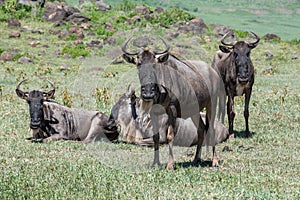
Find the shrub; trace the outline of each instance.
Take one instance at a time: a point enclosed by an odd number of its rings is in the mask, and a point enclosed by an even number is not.
[[[169,9],[160,14],[157,19],[152,20],[152,23],[161,23],[165,25],[170,25],[174,24],[179,21],[188,21],[194,18],[195,16],[182,10],[183,9],[176,8],[172,8],[170,9]]]
[[[7,16],[13,17],[17,19],[32,17],[31,16],[32,7],[30,6],[18,4],[17,1],[6,1],[1,5],[0,9],[4,14],[8,14],[5,16],[9,17]]]
[[[62,54],[69,54],[74,58],[81,56],[85,56],[85,57],[89,55],[90,51],[82,44],[81,44],[74,46],[68,45],[64,46],[62,50]]]

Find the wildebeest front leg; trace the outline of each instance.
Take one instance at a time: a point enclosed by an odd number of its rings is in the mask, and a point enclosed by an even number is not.
[[[234,120],[235,115],[234,108],[234,96],[228,96],[227,107],[228,122],[229,124],[229,138],[234,138],[234,134],[233,130]]]
[[[199,115],[194,115],[192,118],[193,123],[194,123],[197,128],[198,138],[197,148],[194,160],[193,159],[193,164],[198,164],[196,163],[200,162],[200,158],[201,154],[202,146],[204,139],[204,134],[205,128],[206,128],[204,123],[199,112]]]
[[[212,147],[213,153],[213,157],[212,166],[214,167],[218,167],[219,165],[216,151],[216,147],[214,146]]]
[[[248,120],[249,118],[249,105],[251,96],[252,88],[251,88],[247,90],[246,89],[245,96],[245,100],[244,115],[246,127],[246,137],[249,137],[250,135]]]
[[[167,165],[167,169],[171,169],[170,170],[174,169],[174,161],[173,150],[174,132],[176,120],[176,114],[177,116],[176,108],[174,106],[170,106],[167,111],[168,115],[168,123],[167,136],[167,140],[169,147],[169,157]]]
[[[153,132],[154,136],[153,134],[154,148],[154,160],[152,166],[154,167],[156,164],[160,166],[161,165],[159,159],[159,129],[158,118],[156,114],[152,114],[150,115],[152,122],[153,128]]]

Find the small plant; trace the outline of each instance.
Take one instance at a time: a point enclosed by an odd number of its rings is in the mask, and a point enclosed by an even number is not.
[[[65,54],[69,54],[74,58],[81,56],[85,56],[85,57],[89,55],[90,51],[90,50],[86,48],[83,44],[81,44],[74,46],[68,45],[64,46],[62,50],[62,54],[64,55]]]
[[[123,11],[127,12],[132,10],[138,5],[135,3],[130,2],[132,1],[127,0],[123,0],[122,3],[121,3],[115,8],[116,10]]]
[[[109,105],[111,99],[110,97],[108,88],[104,87],[105,88],[96,88],[95,91],[94,98],[95,96],[97,106],[104,106],[104,107],[108,105]]]
[[[36,67],[35,75],[36,74],[38,76],[46,75],[47,74],[51,74],[52,70],[53,69],[49,66],[40,66]]]
[[[68,107],[72,107],[73,103],[73,98],[68,91],[67,88],[65,88],[62,93],[62,97],[63,105],[67,106]]]

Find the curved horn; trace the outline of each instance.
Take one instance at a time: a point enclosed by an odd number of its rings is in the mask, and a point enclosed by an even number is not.
[[[235,36],[233,32],[231,31],[230,31],[228,32],[222,37],[221,42],[223,45],[228,46],[233,46],[234,45],[236,41],[231,43],[226,43],[225,40],[229,35],[230,37],[230,33],[232,37],[233,34],[235,39]]]
[[[21,98],[26,100],[27,98],[28,92],[23,92],[20,88],[21,84],[28,79],[24,79],[20,82],[19,82],[16,88],[16,94]]]
[[[124,53],[128,55],[133,56],[138,54],[138,52],[136,52],[132,53],[127,51],[126,49],[129,42],[132,38],[129,38],[122,46],[122,50]]]
[[[161,52],[156,52],[154,51],[155,54],[163,54],[168,52],[170,48],[170,47],[165,41],[162,37],[159,37],[161,41],[162,41],[166,48],[164,48],[166,49]]]
[[[50,84],[53,89],[48,92],[44,92],[44,98],[47,99],[52,98],[55,92],[55,87],[54,83],[50,82],[52,81],[47,80]]]
[[[256,47],[260,40],[260,37],[256,34],[253,32],[249,32],[255,36],[256,41],[250,43],[248,44],[254,47]]]

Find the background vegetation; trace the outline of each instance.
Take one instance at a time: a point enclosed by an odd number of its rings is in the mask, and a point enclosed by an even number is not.
[[[130,25],[123,22],[135,14],[131,5],[124,2],[109,12],[97,12],[93,6],[82,12],[92,19],[82,44],[74,45],[76,38],[72,36],[61,39],[49,30],[68,30],[73,24],[68,24],[54,28],[53,23],[45,22],[38,13],[29,16],[23,9],[18,8],[16,13],[0,9],[0,26],[3,27],[0,33],[0,53],[9,52],[15,57],[11,62],[1,61],[0,74],[0,156],[0,199],[162,199],[299,199],[300,159],[299,155],[300,109],[299,59],[300,51],[299,40],[275,41],[261,41],[258,47],[251,54],[255,67],[256,77],[250,109],[250,128],[254,136],[248,139],[244,138],[243,97],[236,98],[236,114],[235,129],[237,137],[217,146],[220,163],[220,168],[210,168],[211,152],[201,154],[204,161],[197,168],[190,165],[195,148],[175,148],[176,171],[171,172],[161,169],[149,169],[153,156],[152,148],[145,148],[119,143],[98,143],[86,145],[76,142],[64,141],[48,143],[34,143],[26,142],[25,138],[30,137],[28,105],[17,97],[14,90],[18,82],[24,78],[29,78],[23,89],[49,89],[46,79],[53,81],[57,88],[55,100],[61,104],[93,110],[101,110],[108,114],[112,105],[119,96],[126,91],[127,86],[132,81],[138,89],[136,69],[131,65],[124,63],[112,66],[111,62],[121,54],[120,47],[127,37],[148,33],[165,37],[169,30],[157,25],[157,22],[145,21]],[[202,59],[209,63],[218,47],[219,41],[209,32],[210,40],[205,40],[205,35],[196,35],[182,34],[176,39],[168,40],[173,52],[183,52],[182,56],[189,59]],[[43,30],[43,34],[24,30],[19,38],[8,38],[9,33],[20,28],[7,28],[7,20],[12,15],[20,20],[22,27],[26,26],[33,30]],[[242,8],[246,1],[233,2],[217,1],[236,8]],[[98,40],[103,44],[102,48],[91,48],[86,44],[92,40]],[[204,5],[210,5],[210,11],[218,5],[216,1],[199,1]],[[105,22],[110,22],[117,31],[111,33],[105,28]],[[162,147],[162,162],[166,163],[167,147]],[[103,42],[108,37],[112,37],[116,41],[112,46]],[[271,32],[278,33],[283,30],[275,25]],[[33,62],[26,63],[22,62],[21,57],[30,58]],[[270,24],[274,23],[273,18],[264,18]],[[269,3],[265,2],[260,8],[268,8]],[[294,29],[290,29],[289,34],[298,34]],[[226,145],[231,151],[221,152]],[[296,26],[292,20],[288,21],[290,26]],[[33,46],[32,42],[39,42],[38,46]],[[183,17],[192,15],[183,12]],[[188,2],[184,7],[190,10]],[[296,8],[298,4],[294,4],[290,9]],[[227,20],[225,25],[229,25],[231,20]],[[199,37],[202,42],[195,42]],[[242,33],[244,29],[236,29]],[[254,32],[261,31],[255,28]]]

